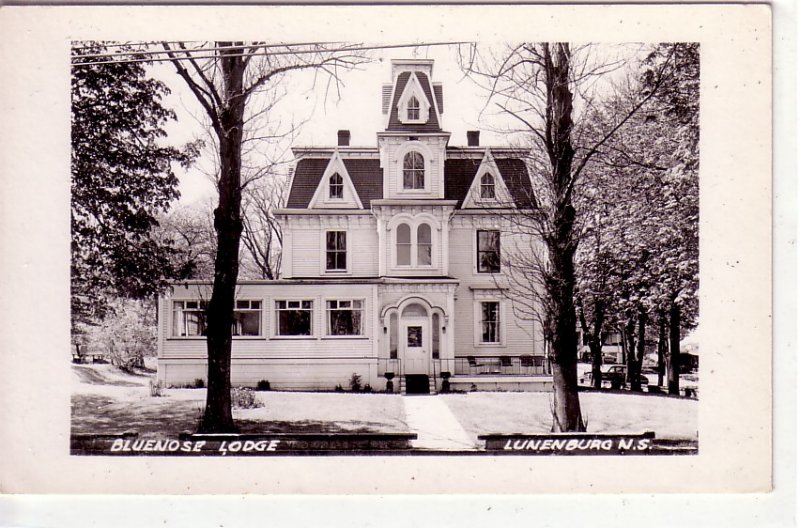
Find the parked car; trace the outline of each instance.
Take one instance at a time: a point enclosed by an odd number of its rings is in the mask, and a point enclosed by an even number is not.
[[[601,384],[608,381],[612,389],[620,389],[625,385],[627,377],[627,366],[620,364],[615,364],[611,365],[605,365],[601,366]],[[580,381],[582,384],[592,385],[593,383],[591,370],[585,372]],[[640,374],[639,378],[641,386],[646,387],[650,384],[648,377]]]

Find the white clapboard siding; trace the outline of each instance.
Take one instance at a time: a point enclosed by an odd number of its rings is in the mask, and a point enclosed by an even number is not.
[[[384,386],[385,380],[377,376],[377,366],[375,360],[353,359],[327,360],[323,362],[273,359],[263,360],[247,360],[233,359],[231,366],[231,384],[235,387],[254,387],[262,380],[269,381],[272,390],[334,390],[338,384],[347,389],[353,373],[360,375],[362,384],[369,384],[378,391]],[[207,365],[205,361],[174,360],[164,359],[159,362],[159,381],[165,386],[178,386],[193,385],[196,379],[207,380]]]
[[[294,228],[290,237],[292,246],[292,277],[314,277],[327,275],[325,269],[325,251],[323,231],[318,228],[314,229],[302,229]],[[378,240],[377,227],[344,228],[347,232],[348,266],[348,276],[374,277],[378,275]]]

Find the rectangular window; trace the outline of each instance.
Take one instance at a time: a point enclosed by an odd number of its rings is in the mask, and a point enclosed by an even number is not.
[[[262,305],[261,301],[253,300],[237,300],[234,315],[234,321],[232,331],[232,336],[261,336]]]
[[[331,271],[346,271],[347,267],[346,242],[346,231],[328,231],[326,234],[326,270]]]
[[[412,348],[418,348],[422,347],[422,326],[407,326],[407,347]]]
[[[477,271],[481,273],[496,273],[500,271],[500,231],[492,230],[494,231],[477,231]]]
[[[359,336],[363,335],[362,327],[363,313],[363,301],[359,300],[333,300],[327,302],[327,318],[328,322],[327,335],[332,336]]]
[[[206,315],[207,303],[204,301],[173,301],[173,330],[172,335],[176,337],[182,337],[205,336],[207,331],[206,324]]]
[[[312,325],[313,301],[309,300],[293,301],[281,300],[283,301],[275,301],[276,318],[276,325],[275,334],[278,336],[311,336],[313,328]]]
[[[499,302],[493,301],[489,302],[481,302],[481,343],[499,343],[499,325],[500,321],[499,316]]]

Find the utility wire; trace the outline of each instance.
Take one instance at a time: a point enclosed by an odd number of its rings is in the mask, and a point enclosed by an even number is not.
[[[168,50],[138,51],[128,51],[109,53],[97,53],[81,54],[72,58],[86,58],[91,59],[113,57],[121,57],[133,55],[137,56],[142,55],[158,55],[171,54],[177,52],[206,52],[226,50],[272,48],[334,44],[346,44],[340,41],[338,42],[314,42],[296,43],[274,44],[263,44],[241,45],[222,46],[186,48],[176,48]]]
[[[447,45],[471,44],[471,42],[436,42],[432,43],[417,43],[379,46],[367,46],[347,47],[332,49],[300,50],[259,53],[226,54],[225,57],[240,57],[293,55],[348,52],[416,47],[425,47]],[[212,48],[196,49],[176,49],[169,52],[175,54],[183,54],[187,56],[178,56],[171,58],[154,57],[150,58],[112,61],[72,62],[72,67],[106,64],[106,65],[117,64],[150,62],[169,62],[185,60],[208,59],[215,59],[221,56],[217,54],[193,56],[189,53],[196,52],[204,52],[213,51]],[[118,55],[138,55],[142,53],[132,52]],[[247,46],[236,46],[235,48],[242,49]],[[72,58],[79,59],[80,55]]]

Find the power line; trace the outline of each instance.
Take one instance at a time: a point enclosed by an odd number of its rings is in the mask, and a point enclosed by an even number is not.
[[[345,44],[341,41],[336,41],[332,42],[314,42],[294,43],[272,44],[235,45],[227,46],[219,46],[192,48],[176,48],[168,50],[135,51],[108,53],[98,53],[82,54],[74,58],[88,58],[90,59],[112,57],[120,57],[132,55],[159,55],[188,52],[206,52],[226,50],[271,48],[333,44]],[[127,44],[124,46],[129,46],[132,44]],[[140,44],[144,46],[150,44]]]
[[[334,49],[300,50],[257,53],[226,54],[225,57],[240,57],[294,55],[329,53],[337,53],[386,49],[395,49],[400,48],[471,44],[472,42],[462,41],[464,42],[446,42],[418,43],[376,46],[363,46],[345,47]],[[113,61],[72,62],[72,66],[111,65],[113,64],[167,62],[202,59],[215,59],[221,57],[216,54],[199,56],[195,55],[179,56],[168,58],[156,57],[140,59],[132,59]],[[192,52],[204,52],[213,51],[212,48],[197,48],[192,50],[184,49],[177,49],[169,52],[175,54],[186,54]],[[243,46],[235,46],[234,49],[243,49]],[[140,53],[133,52],[129,55],[139,55]],[[116,55],[127,55],[129,54],[111,54]]]

